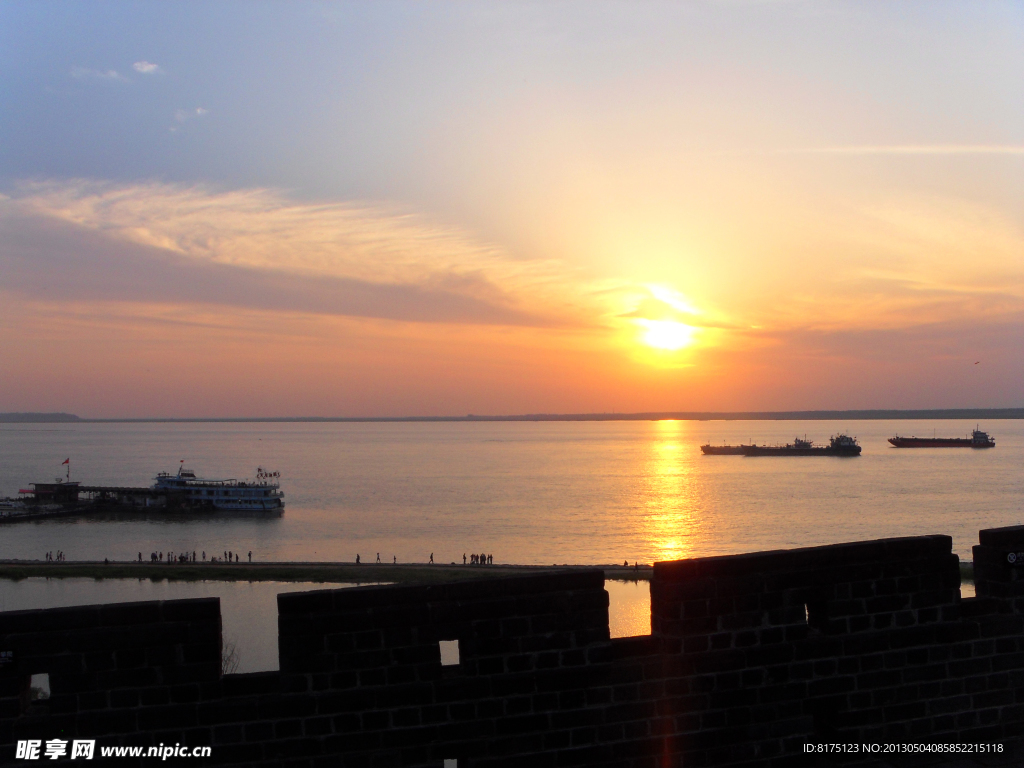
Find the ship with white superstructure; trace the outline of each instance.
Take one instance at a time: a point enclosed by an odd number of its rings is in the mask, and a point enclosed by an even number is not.
[[[184,504],[190,507],[217,510],[248,511],[283,511],[285,504],[278,480],[280,473],[257,468],[256,480],[218,479],[205,479],[196,477],[194,471],[186,468],[182,464],[176,474],[161,472],[156,476],[153,490],[181,496]]]

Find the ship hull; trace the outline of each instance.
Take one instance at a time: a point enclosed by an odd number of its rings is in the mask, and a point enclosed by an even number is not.
[[[996,445],[993,441],[979,442],[969,438],[928,438],[906,437],[890,437],[888,442],[898,448],[956,447],[961,448],[991,448]]]
[[[824,456],[853,457],[861,455],[861,449],[859,445],[834,448],[830,446],[814,447],[795,447],[781,446],[777,447],[763,446],[749,446],[744,452],[744,456]]]
[[[701,450],[704,455],[744,455],[745,450],[753,446],[735,446],[729,445],[715,446],[709,445],[701,445]]]
[[[272,499],[270,500],[258,500],[250,502],[245,502],[240,500],[230,501],[216,501],[212,504],[212,508],[219,511],[249,511],[253,512],[270,511],[283,511],[285,507],[285,503],[278,499]]]

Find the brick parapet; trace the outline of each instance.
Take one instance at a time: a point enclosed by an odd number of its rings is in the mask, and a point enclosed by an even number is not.
[[[217,598],[86,606],[0,613],[0,642],[13,660],[0,669],[0,742],[12,747],[4,759],[12,757],[14,740],[65,738],[62,734],[88,734],[109,744],[155,744],[189,730],[193,737],[208,742],[211,734],[199,726],[198,710],[204,700],[221,698],[221,617]],[[28,682],[32,674],[49,674],[50,698],[44,702],[29,702]]]
[[[54,729],[105,743],[213,745],[216,763],[246,765],[361,765],[441,766],[445,758],[457,758],[459,766],[549,766],[801,765],[801,744],[811,741],[1001,741],[1015,737],[1024,723],[1024,613],[998,586],[1016,583],[1012,571],[980,572],[977,598],[960,600],[958,563],[947,536],[926,536],[656,564],[652,586],[652,635],[609,639],[607,595],[600,570],[423,586],[366,587],[279,595],[280,671],[220,676],[220,611],[217,599],[0,613],[0,650],[14,650],[14,662],[0,669],[0,742],[9,746],[18,738],[53,738]],[[49,672],[53,694],[47,705],[25,705],[24,682],[35,672]],[[461,663],[443,668],[438,643],[457,639]],[[1000,551],[1017,533],[982,532],[982,545]]]

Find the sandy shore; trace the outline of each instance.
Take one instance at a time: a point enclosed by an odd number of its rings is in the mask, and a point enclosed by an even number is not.
[[[613,565],[554,565],[550,566],[498,564],[488,566],[452,565],[414,563],[406,564],[357,564],[350,562],[280,562],[227,564],[203,562],[183,564],[117,561],[71,561],[51,564],[41,560],[0,560],[0,579],[16,580],[31,577],[144,579],[192,581],[211,580],[240,581],[277,581],[343,583],[415,582],[420,583],[433,583],[554,571],[603,569],[606,579],[628,581],[649,580],[653,571],[650,565],[631,566]]]
[[[588,565],[529,565],[497,564],[489,566],[470,566],[415,563],[405,564],[356,564],[352,562],[325,562],[205,563],[174,564],[127,561],[71,561],[51,564],[41,560],[0,560],[0,579],[16,580],[31,577],[144,579],[192,581],[213,580],[236,581],[277,581],[343,583],[415,582],[432,583],[553,571],[603,569],[606,579],[622,581],[650,580],[653,568],[649,565],[630,566],[598,564]],[[964,582],[973,583],[973,563],[960,562],[961,577]]]

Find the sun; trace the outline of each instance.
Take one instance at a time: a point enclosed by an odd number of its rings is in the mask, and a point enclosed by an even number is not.
[[[641,319],[636,321],[647,329],[642,338],[643,342],[648,346],[659,349],[673,351],[681,349],[687,346],[692,342],[695,328],[675,321],[665,320],[651,320]]]

